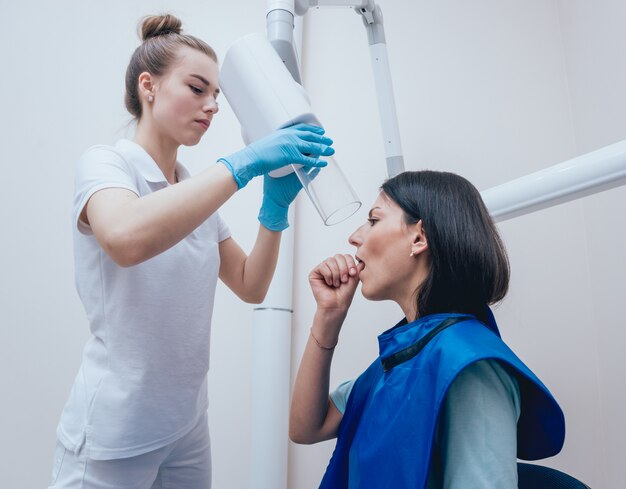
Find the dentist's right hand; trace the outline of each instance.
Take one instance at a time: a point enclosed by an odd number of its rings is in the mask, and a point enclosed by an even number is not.
[[[243,149],[226,157],[217,159],[231,171],[239,189],[243,188],[252,178],[291,164],[301,164],[307,167],[321,167],[326,166],[326,162],[317,158],[319,156],[329,156],[335,153],[331,146],[333,142],[330,138],[324,136],[324,129],[318,126],[300,123],[283,129],[278,130],[267,136],[252,143]]]

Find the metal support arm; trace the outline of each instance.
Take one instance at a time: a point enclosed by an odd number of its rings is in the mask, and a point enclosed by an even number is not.
[[[268,8],[267,21],[268,38],[296,81],[300,84],[300,74],[292,37],[289,31],[289,25],[293,31],[293,15],[305,15],[311,7],[331,6],[352,8],[361,16],[366,28],[379,110],[388,175],[392,177],[405,170],[390,69],[388,59],[382,12],[379,6],[370,0],[270,0]]]
[[[626,184],[626,139],[619,142],[505,183],[482,192],[483,199],[492,217],[499,222]]]

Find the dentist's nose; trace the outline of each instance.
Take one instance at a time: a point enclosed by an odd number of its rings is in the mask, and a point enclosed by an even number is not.
[[[209,112],[213,114],[216,114],[219,110],[219,105],[217,101],[214,96],[210,96],[203,107],[203,111],[205,112]]]

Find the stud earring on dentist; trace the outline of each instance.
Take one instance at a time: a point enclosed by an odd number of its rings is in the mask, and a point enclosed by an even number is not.
[[[154,99],[153,95],[148,95],[148,102],[150,102],[150,103],[154,101]]]

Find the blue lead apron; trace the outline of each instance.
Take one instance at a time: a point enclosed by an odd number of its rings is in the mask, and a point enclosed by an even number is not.
[[[435,430],[441,405],[452,382],[465,367],[482,359],[496,359],[517,379],[520,388],[521,408],[518,424],[518,458],[532,460],[553,456],[561,450],[565,434],[564,416],[558,404],[544,385],[501,340],[493,315],[489,325],[480,322],[473,316],[454,314],[433,314],[407,324],[405,320],[379,336],[380,355],[356,381],[350,394],[338,433],[337,443],[319,489],[423,489],[427,481]]]

